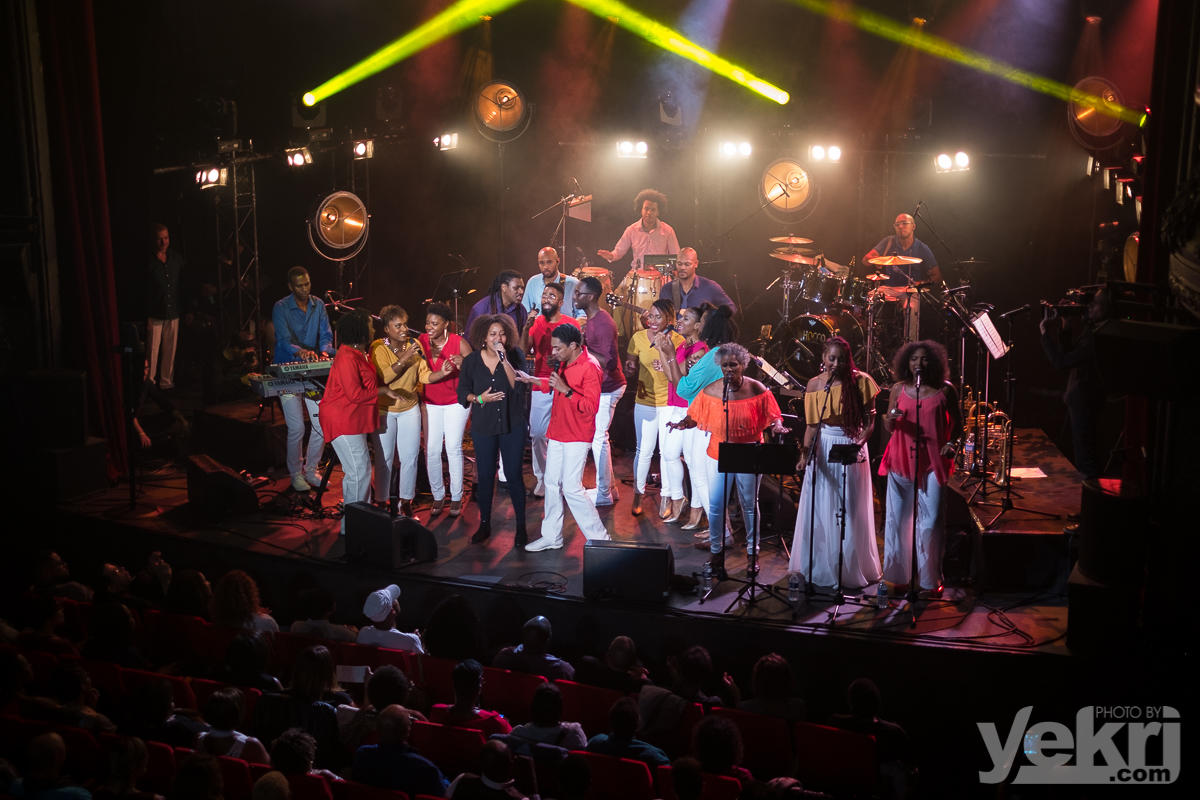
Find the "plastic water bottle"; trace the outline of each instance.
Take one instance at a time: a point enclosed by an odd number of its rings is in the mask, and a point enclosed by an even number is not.
[[[702,595],[711,590],[712,586],[713,569],[711,563],[706,562],[703,567],[702,574],[702,578],[700,586]]]
[[[788,579],[788,602],[793,605],[799,604],[801,597],[801,576],[797,573],[790,573]]]
[[[974,436],[968,436],[964,444],[964,469],[969,470],[973,470],[975,465],[974,450]]]
[[[881,579],[877,585],[876,600],[876,607],[879,609],[886,609],[888,606],[888,593],[887,586],[884,580]]]

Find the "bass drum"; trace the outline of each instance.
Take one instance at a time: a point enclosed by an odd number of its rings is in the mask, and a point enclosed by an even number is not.
[[[852,314],[843,312],[819,315],[805,314],[794,318],[779,330],[772,340],[770,351],[772,362],[801,382],[805,382],[820,372],[822,352],[826,341],[833,336],[841,336],[849,342],[856,366],[861,369],[865,364],[865,338],[862,327]]]

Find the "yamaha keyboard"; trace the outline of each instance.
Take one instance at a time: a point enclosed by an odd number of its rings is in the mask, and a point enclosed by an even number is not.
[[[303,394],[308,392],[319,393],[323,391],[323,387],[313,381],[306,378],[297,376],[277,377],[260,374],[250,374],[248,378],[250,388],[260,397],[265,399],[275,397],[284,394]]]
[[[333,359],[319,359],[314,361],[300,361],[271,364],[268,368],[271,374],[279,378],[289,377],[296,378],[322,377],[328,375]]]

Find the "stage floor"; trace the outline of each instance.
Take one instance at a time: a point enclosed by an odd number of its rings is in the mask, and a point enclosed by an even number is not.
[[[948,511],[947,584],[943,598],[917,601],[916,624],[906,599],[891,597],[886,609],[875,608],[873,586],[862,599],[852,594],[836,612],[831,598],[821,595],[794,608],[781,599],[764,595],[752,606],[734,600],[743,585],[735,580],[721,582],[706,603],[684,587],[671,592],[667,607],[673,612],[702,617],[734,615],[760,624],[819,635],[883,637],[912,644],[974,649],[1065,654],[1067,559],[1061,565],[1045,553],[1066,552],[1065,515],[1079,511],[1078,475],[1045,435],[1034,429],[1018,430],[1014,466],[1040,469],[1044,476],[1015,481],[1014,505],[1046,511],[1046,517],[1015,508],[984,529],[999,508],[961,500],[972,491],[971,481],[953,480],[957,500]],[[260,511],[214,523],[196,516],[188,507],[186,472],[177,463],[160,463],[157,469],[143,471],[137,503],[131,509],[127,487],[118,487],[68,504],[63,511],[160,534],[270,556],[344,566],[344,544],[339,534],[340,474],[335,472],[319,513],[305,507],[284,476],[275,476],[258,488]],[[568,516],[563,549],[527,554],[513,549],[513,511],[507,493],[498,487],[493,514],[493,537],[482,545],[468,543],[478,524],[478,510],[469,501],[458,518],[443,513],[431,519],[429,494],[417,498],[416,520],[431,529],[439,545],[436,561],[402,567],[405,578],[481,588],[502,588],[583,600],[583,539]],[[694,533],[658,521],[656,489],[646,496],[643,516],[632,517],[631,453],[615,453],[614,467],[622,495],[615,506],[598,509],[614,540],[667,545],[671,548],[681,586],[701,570],[708,553],[694,547]],[[778,514],[784,528],[782,537],[764,529],[759,580],[787,597],[787,561],[795,512]],[[997,579],[1007,550],[1019,561],[1043,558],[1035,585]],[[745,545],[738,539],[727,558],[727,570],[733,579],[746,577]],[[527,517],[531,539],[538,536],[543,500],[527,497]],[[882,509],[877,502],[877,530],[882,553]],[[987,493],[995,501],[1002,496],[990,485]],[[527,488],[533,484],[525,464]],[[584,483],[592,480],[590,465]]]

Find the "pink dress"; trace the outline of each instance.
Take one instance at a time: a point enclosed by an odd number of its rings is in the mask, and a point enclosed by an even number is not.
[[[952,468],[952,459],[943,458],[939,452],[949,439],[950,419],[945,392],[939,392],[922,400],[920,406],[921,449],[920,456],[920,476],[933,469],[939,485],[945,485],[950,476]],[[898,405],[904,416],[896,421],[877,473],[883,477],[892,472],[910,481],[917,477],[914,446],[917,427],[914,421],[917,416],[916,397],[910,396],[906,387],[901,390]]]

